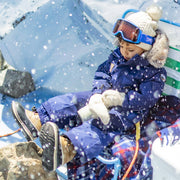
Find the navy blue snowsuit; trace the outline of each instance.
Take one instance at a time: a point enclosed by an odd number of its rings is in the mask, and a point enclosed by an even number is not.
[[[164,68],[156,68],[149,63],[148,60],[138,55],[136,55],[128,61],[124,59],[120,52],[120,48],[116,48],[110,55],[107,61],[106,61],[99,66],[95,74],[92,91],[72,93],[54,97],[45,102],[37,109],[42,123],[43,124],[49,121],[55,122],[60,129],[70,129],[64,133],[72,142],[78,154],[83,156],[87,161],[99,155],[102,151],[109,143],[113,142],[114,138],[118,133],[120,135],[128,133],[135,128],[135,124],[139,121],[145,120],[150,108],[156,103],[162,92],[166,78],[166,72]],[[108,89],[118,90],[120,92],[125,92],[126,96],[122,106],[112,107],[109,112],[110,116],[110,123],[106,126],[103,125],[99,119],[92,119],[82,124],[79,120],[77,112],[80,108],[84,107],[92,94],[101,93]]]

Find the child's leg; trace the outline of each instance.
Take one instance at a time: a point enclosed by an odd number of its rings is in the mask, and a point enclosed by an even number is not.
[[[81,122],[77,122],[77,120],[80,120],[77,112],[80,108],[84,107],[90,95],[90,93],[88,90],[87,92],[83,92],[71,93],[51,98],[47,101],[42,104],[37,110],[41,120],[42,125],[43,124],[50,121],[56,123],[57,126],[61,129],[68,129],[76,126],[80,124],[79,123],[81,124]]]
[[[40,133],[40,140],[43,150],[43,157],[42,155],[43,162],[43,166],[47,168],[49,171],[54,170],[59,166],[72,160],[76,154],[77,155],[80,156],[81,159],[83,159],[84,163],[99,155],[109,143],[113,142],[115,135],[119,134],[121,132],[104,132],[99,129],[91,124],[91,120],[87,122],[84,122],[81,126],[75,127],[70,130],[62,135],[64,136],[59,136],[58,132],[58,128],[54,123],[50,122],[44,124]]]
[[[90,95],[90,92],[77,92],[79,93],[64,94],[66,95],[57,96],[53,98],[50,99],[44,103],[36,110],[38,112],[34,112],[24,109],[21,104],[17,102],[13,102],[12,105],[12,112],[18,124],[22,129],[25,136],[28,141],[33,140],[38,137],[38,132],[40,131],[42,124],[43,124],[49,121],[53,122],[57,124],[59,128],[65,128],[69,129],[73,127],[81,124],[81,122],[80,118],[78,118],[77,110],[85,105],[86,102]]]
[[[111,143],[114,141],[114,137],[117,135],[121,134],[121,132],[119,131],[117,132],[103,131],[97,127],[96,127],[91,123],[95,120],[90,120],[85,122],[80,126],[72,128],[70,131],[64,133],[64,135],[68,137],[73,145],[74,145],[75,149],[80,156],[83,157],[84,161],[88,161],[97,156]]]

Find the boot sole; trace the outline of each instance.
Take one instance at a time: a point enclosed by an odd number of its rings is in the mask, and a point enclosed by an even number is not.
[[[19,107],[19,103],[18,103],[14,101],[12,101],[12,103],[11,107],[12,113],[16,121],[20,128],[22,128],[22,132],[27,140],[28,141],[32,141],[36,139],[38,137],[34,136],[33,136],[32,132],[31,132],[23,121],[20,117],[18,112],[17,111]],[[37,129],[36,130],[34,126],[35,131],[37,131],[37,132],[34,132],[36,135],[37,133],[38,132]],[[25,110],[24,113],[25,115]]]
[[[59,146],[59,130],[56,124],[52,122],[47,122],[47,123],[43,125],[41,130],[39,138],[42,146],[43,151],[42,160],[42,164],[47,170],[51,171],[55,171],[57,168],[61,163],[62,162],[60,154],[61,156],[62,152],[61,154],[61,149]],[[51,136],[48,132],[49,127],[50,128],[52,128],[53,136]]]

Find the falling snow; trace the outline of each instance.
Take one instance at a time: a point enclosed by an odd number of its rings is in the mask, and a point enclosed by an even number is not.
[[[81,0],[90,8],[86,11],[81,11],[82,5],[79,9],[74,7],[79,6],[78,0],[62,0],[62,5],[58,1],[40,0],[19,0],[15,1],[5,0],[1,0],[0,5],[0,35],[1,39],[0,47],[3,51],[7,61],[18,70],[26,70],[32,73],[36,86],[36,91],[29,94],[19,99],[28,109],[35,105],[39,106],[43,102],[50,97],[68,92],[86,90],[91,88],[92,81],[95,70],[100,63],[106,60],[112,48],[114,48],[112,44],[113,40],[111,32],[112,26],[116,19],[121,17],[125,9],[133,8],[137,9],[142,6],[142,9],[146,7],[146,3],[159,3],[165,10],[163,14],[163,18],[178,22],[180,9],[178,4],[173,3],[173,0],[149,0],[151,1],[139,0],[134,5],[131,0]],[[6,134],[18,128],[12,117],[10,110],[10,104],[13,99],[9,97],[5,97],[1,95],[1,102],[0,106],[1,118],[0,124],[1,130],[0,134]],[[25,140],[21,132],[12,136],[0,140],[0,148],[8,144],[19,141],[23,142]],[[170,29],[168,32],[170,36],[170,43],[178,48],[180,45],[180,38],[173,35],[175,29]],[[153,126],[146,129],[151,135]],[[13,24],[17,19],[19,23],[15,28]],[[157,99],[159,96],[159,92],[155,92],[154,95]],[[119,137],[118,135],[115,139],[118,143]],[[31,173],[31,179],[34,179],[34,175]],[[69,126],[73,126],[73,122],[70,122]],[[57,4],[60,9],[55,9]],[[73,102],[76,102],[76,97],[74,97]],[[51,12],[49,8],[55,8]],[[141,69],[137,65],[136,70]],[[24,171],[23,166],[20,171]],[[132,94],[131,99],[135,98]],[[96,10],[97,14],[92,10]],[[36,12],[40,13],[37,16]],[[23,17],[26,20],[22,21]],[[9,48],[8,53],[6,48]],[[79,139],[79,136],[74,137]],[[92,138],[96,136],[94,134]]]

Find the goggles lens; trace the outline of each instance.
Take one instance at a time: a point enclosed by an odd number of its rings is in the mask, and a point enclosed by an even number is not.
[[[139,32],[139,28],[135,26],[127,21],[123,20],[118,20],[115,25],[113,31],[114,35],[117,36],[121,35],[123,39],[127,41],[128,40],[133,41],[131,42],[136,42],[138,39]]]
[[[113,28],[113,34],[118,37],[121,36],[123,40],[124,40],[128,42],[137,44],[141,42],[152,45],[154,41],[154,38],[148,35],[143,34],[141,30],[135,25],[128,21],[123,19],[118,19]]]

